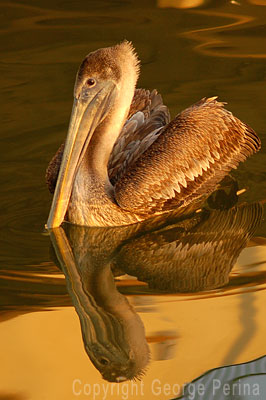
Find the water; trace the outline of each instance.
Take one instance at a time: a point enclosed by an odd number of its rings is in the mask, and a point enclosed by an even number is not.
[[[238,242],[238,250],[231,250],[230,266],[219,281],[217,274],[199,285],[199,280],[191,288],[191,274],[187,280],[183,272],[179,287],[171,287],[171,274],[152,277],[151,265],[160,259],[158,255],[153,259],[148,251],[152,243],[159,252],[166,240],[191,241],[194,236],[175,237],[151,231],[137,238],[130,232],[125,244],[118,235],[117,242],[111,244],[101,239],[102,247],[95,246],[97,251],[112,251],[115,256],[112,267],[115,274],[126,273],[114,288],[108,267],[99,278],[95,260],[101,257],[89,248],[80,256],[81,245],[72,231],[69,241],[75,254],[75,261],[70,272],[83,276],[82,266],[77,262],[83,256],[96,271],[92,278],[84,278],[86,282],[108,282],[108,296],[103,300],[101,293],[92,293],[104,309],[118,318],[125,333],[124,339],[116,341],[129,350],[134,336],[124,329],[129,314],[142,334],[139,346],[150,360],[144,368],[143,385],[144,394],[123,394],[130,383],[115,384],[114,392],[106,398],[143,398],[147,399],[176,397],[176,392],[165,389],[159,394],[151,390],[154,378],[173,389],[174,383],[182,386],[212,368],[251,361],[265,354],[265,247],[266,225],[255,203],[266,199],[265,144],[265,94],[266,3],[262,1],[217,2],[207,1],[190,8],[184,8],[184,2],[160,0],[131,2],[107,1],[25,1],[21,2],[9,1],[0,3],[1,35],[0,69],[2,95],[0,100],[2,113],[0,161],[1,181],[1,326],[0,333],[1,353],[0,398],[55,399],[94,398],[84,392],[84,383],[91,389],[93,383],[107,384],[88,357],[93,350],[85,352],[80,323],[81,313],[75,302],[82,293],[73,285],[67,269],[55,260],[49,237],[43,234],[51,199],[44,182],[45,169],[54,152],[64,139],[72,106],[73,83],[78,65],[89,51],[116,43],[126,38],[133,41],[142,63],[139,87],[157,88],[173,115],[203,97],[217,95],[228,103],[228,108],[254,128],[262,140],[262,150],[242,165],[233,174],[240,188],[247,188],[238,201],[250,204],[244,210],[236,211],[245,227],[246,237],[234,236],[230,243]],[[226,237],[228,227],[220,225],[231,215],[218,213],[197,226],[204,242],[211,225]],[[122,314],[112,308],[112,295],[125,307]],[[82,389],[82,394],[75,396],[72,385],[75,379],[79,379],[75,390]],[[173,256],[169,257],[163,268],[170,267]],[[87,332],[91,332],[93,324],[87,322]],[[89,319],[93,310],[90,306],[86,314]],[[90,233],[90,238],[97,240],[97,233]],[[138,254],[138,265],[132,256]],[[167,286],[169,293],[163,293]]]

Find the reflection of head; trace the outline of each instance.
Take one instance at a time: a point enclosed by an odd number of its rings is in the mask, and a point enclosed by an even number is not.
[[[91,305],[94,309],[76,309],[80,319],[83,339],[86,352],[94,365],[100,372],[105,380],[112,382],[118,382],[131,379],[137,379],[142,376],[149,361],[149,349],[145,337],[145,331],[141,320],[132,308],[125,297],[121,295],[121,303],[116,306],[112,306],[112,311],[99,307],[92,298],[90,299]],[[110,298],[110,304],[112,301],[112,294]]]
[[[58,241],[66,247],[61,249],[61,263],[66,277],[67,287],[80,321],[84,346],[89,358],[105,379],[112,382],[118,382],[130,379],[138,379],[144,372],[149,360],[149,350],[146,340],[144,326],[138,315],[129,303],[125,296],[119,293],[116,287],[110,266],[111,260],[111,255],[117,244],[123,236],[117,230],[116,234],[110,235],[110,229],[91,229],[72,225],[68,225],[66,231],[69,238],[61,228],[60,232],[64,235],[64,240]]]

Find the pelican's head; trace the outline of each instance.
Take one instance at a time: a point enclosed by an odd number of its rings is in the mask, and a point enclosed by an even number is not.
[[[52,204],[47,224],[48,228],[60,226],[67,210],[75,176],[81,161],[86,151],[92,136],[96,129],[108,116],[113,115],[113,120],[110,124],[114,121],[118,121],[117,129],[122,126],[126,118],[130,106],[139,72],[138,59],[131,43],[125,41],[120,44],[113,47],[103,48],[88,54],[81,64],[77,74],[74,90],[74,100],[71,118],[62,161]]]
[[[137,80],[139,71],[139,62],[131,42],[125,41],[120,44],[113,47],[99,49],[87,55],[81,64],[77,74],[74,90],[74,99],[82,98],[85,99],[89,96],[94,95],[103,89],[113,87],[120,91],[125,80],[130,80],[134,86]]]

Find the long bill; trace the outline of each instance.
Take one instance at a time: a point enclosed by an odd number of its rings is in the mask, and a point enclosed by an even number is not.
[[[91,91],[90,95],[84,96],[74,100],[71,118],[63,155],[55,190],[51,207],[46,227],[48,229],[58,227],[62,224],[68,207],[73,185],[77,170],[89,144],[91,138],[96,128],[103,120],[106,116],[110,107],[115,91],[115,85],[111,82],[104,82],[97,91]]]

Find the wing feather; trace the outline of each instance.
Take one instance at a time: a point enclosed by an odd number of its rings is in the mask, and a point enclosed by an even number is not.
[[[55,190],[57,180],[59,172],[63,154],[64,148],[64,142],[59,148],[56,153],[51,160],[48,165],[45,176],[46,180],[46,183],[51,194],[52,193],[53,194]]]
[[[124,173],[144,152],[157,138],[162,128],[170,122],[170,115],[167,107],[163,104],[161,96],[154,89],[151,93],[149,90],[140,89],[136,89],[129,113],[129,118],[126,122],[117,140],[114,145],[108,164],[108,171],[110,180],[112,184],[115,184]]]
[[[207,99],[205,98],[182,112],[162,130],[156,139],[145,151],[127,170],[115,185],[115,197],[120,207],[128,211],[147,214],[166,211],[174,207],[181,207],[186,206],[193,201],[214,190],[217,185],[232,168],[236,168],[238,164],[260,148],[260,141],[255,132],[247,125],[243,123],[224,108],[224,103],[216,101],[216,97]]]

